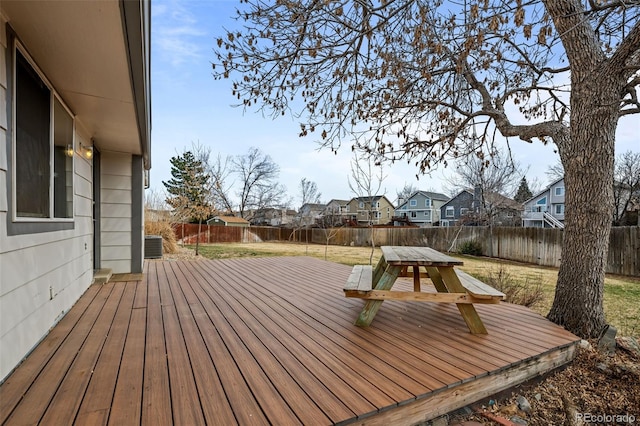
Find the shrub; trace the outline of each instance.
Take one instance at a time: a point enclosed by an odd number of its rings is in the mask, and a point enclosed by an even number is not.
[[[170,223],[167,221],[145,221],[145,235],[158,235],[162,237],[163,241],[163,253],[167,253],[169,254],[178,252],[178,246],[176,238],[173,230]]]
[[[484,277],[484,282],[505,294],[505,301],[510,303],[522,305],[527,307],[531,307],[543,301],[544,299],[544,294],[542,286],[542,279],[532,280],[527,276],[524,280],[514,278],[501,264],[498,269],[490,271],[487,277]]]
[[[482,256],[482,245],[479,241],[475,240],[469,240],[460,244],[459,248],[458,250],[460,254],[464,254],[478,256]]]

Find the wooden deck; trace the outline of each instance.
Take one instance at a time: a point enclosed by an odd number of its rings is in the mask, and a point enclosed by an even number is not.
[[[93,285],[33,352],[0,387],[0,424],[36,424],[57,425],[80,424],[210,425],[251,424],[409,424],[437,416],[565,363],[573,357],[578,338],[523,307],[507,304],[476,306],[490,334],[482,336],[470,334],[455,305],[385,301],[370,328],[360,328],[353,325],[364,301],[345,298],[342,289],[352,267],[304,257],[183,262],[147,261],[143,280]],[[412,289],[409,279],[400,283]]]

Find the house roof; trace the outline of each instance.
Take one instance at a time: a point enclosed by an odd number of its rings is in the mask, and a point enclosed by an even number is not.
[[[433,200],[447,201],[451,198],[444,194],[435,192],[419,190],[413,193],[402,203],[398,205],[398,209],[409,202],[415,195],[420,194],[424,196]]]
[[[227,223],[228,223],[249,224],[250,223],[246,220],[242,218],[233,216],[218,216],[215,218],[217,218]]]
[[[334,203],[334,202],[341,205],[345,205],[349,203],[350,201],[351,200],[336,199],[332,199],[326,204],[328,205]]]
[[[317,203],[306,203],[301,206],[301,209],[307,206],[311,209],[315,209],[320,210],[324,209],[326,206],[325,204]]]
[[[374,195],[376,196],[368,197],[370,196],[356,197],[352,198],[349,202],[355,200],[359,202],[374,202],[378,201],[383,198],[393,207],[393,203],[384,195]]]
[[[457,198],[462,194],[465,193],[471,194],[469,195],[474,196],[473,191],[472,191],[468,189],[465,189],[461,191],[453,197],[452,197],[447,201],[440,207],[444,207]]]
[[[505,208],[509,208],[515,210],[523,210],[523,207],[521,203],[519,203],[512,199],[496,192],[489,192],[485,195],[485,199],[490,203],[497,207]]]

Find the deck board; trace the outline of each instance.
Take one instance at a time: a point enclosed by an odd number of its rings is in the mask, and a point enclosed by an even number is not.
[[[436,413],[444,407],[428,406],[448,394],[446,407],[455,406],[455,389],[477,389],[474,381],[498,390],[502,375],[524,377],[543,371],[532,367],[546,359],[551,368],[568,359],[578,338],[526,308],[504,303],[476,307],[490,334],[481,336],[470,334],[455,304],[385,301],[370,327],[362,328],[353,325],[364,301],[345,297],[342,289],[352,267],[302,257],[231,259],[216,261],[146,261],[142,279],[91,286],[71,310],[0,387],[0,423],[13,424],[230,424],[294,424],[373,423],[425,412]],[[396,286],[412,290],[412,279],[400,278]]]

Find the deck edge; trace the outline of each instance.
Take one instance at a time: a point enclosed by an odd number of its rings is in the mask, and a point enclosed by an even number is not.
[[[377,413],[369,413],[356,419],[352,419],[340,424],[377,425],[410,425],[431,420],[529,380],[552,371],[572,361],[576,354],[579,340],[571,343],[550,349],[536,357],[530,358],[509,368],[505,368],[495,371],[471,381],[464,382],[456,386],[441,389],[420,397],[413,401],[390,408]]]

